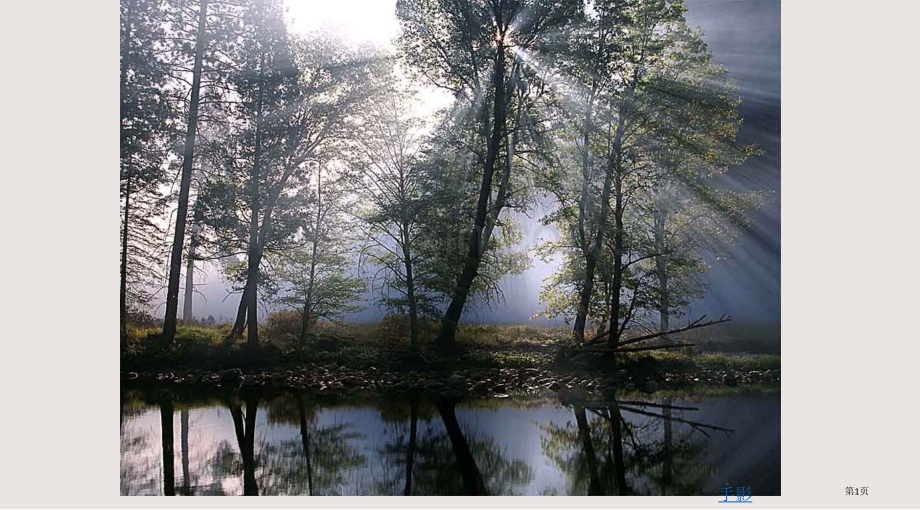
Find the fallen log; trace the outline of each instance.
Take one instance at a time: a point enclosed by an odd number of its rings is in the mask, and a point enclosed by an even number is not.
[[[651,339],[681,333],[693,329],[710,326],[712,325],[731,321],[731,318],[724,315],[719,320],[713,320],[703,323],[700,322],[707,316],[705,314],[686,326],[665,332],[661,332],[644,335],[626,340],[618,343],[617,348],[627,345]],[[609,335],[611,331],[607,331],[596,336],[590,340],[586,341],[583,345],[590,345],[598,343],[605,337]]]
[[[679,344],[675,344],[656,346],[629,348],[622,348],[618,347],[614,348],[604,347],[596,347],[570,348],[569,350],[573,352],[606,352],[615,353],[638,352],[654,350],[661,350],[695,346],[697,344],[684,343]]]

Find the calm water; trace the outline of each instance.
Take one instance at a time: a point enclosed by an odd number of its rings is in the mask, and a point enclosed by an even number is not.
[[[123,495],[457,495],[470,494],[515,495],[577,495],[600,494],[660,495],[719,495],[722,487],[750,486],[752,495],[780,495],[780,395],[714,397],[674,400],[635,396],[599,403],[565,403],[550,399],[502,399],[455,402],[406,397],[390,400],[374,395],[344,400],[317,400],[307,395],[223,394],[189,397],[160,392],[123,390],[121,433],[121,491]]]

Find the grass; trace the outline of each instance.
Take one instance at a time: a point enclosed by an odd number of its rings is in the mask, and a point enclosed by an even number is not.
[[[667,367],[671,366],[680,367],[691,364],[698,369],[721,370],[741,370],[748,371],[755,370],[760,371],[780,369],[780,356],[767,354],[742,354],[708,353],[690,354],[675,352],[658,351],[648,355],[662,366]]]
[[[123,371],[190,370],[217,370],[237,367],[245,369],[281,369],[306,363],[329,364],[333,363],[356,369],[374,368],[397,372],[408,372],[423,367],[431,371],[446,371],[464,368],[539,368],[567,372],[608,370],[610,365],[600,355],[583,354],[561,361],[557,356],[558,348],[569,341],[570,331],[568,327],[519,325],[465,325],[457,331],[458,350],[447,354],[436,350],[433,343],[437,332],[437,323],[425,323],[420,336],[420,351],[411,353],[404,324],[392,320],[374,324],[318,325],[302,343],[298,338],[299,324],[290,324],[293,318],[270,320],[260,331],[262,342],[258,349],[249,349],[244,341],[226,342],[230,324],[211,327],[179,325],[174,345],[164,346],[158,341],[159,327],[129,328],[127,346],[122,352],[121,362]],[[732,340],[717,339],[713,330],[707,337],[709,343],[719,343],[721,352],[702,352],[705,347],[682,351],[653,351],[619,356],[618,364],[627,370],[646,371],[691,372],[702,370],[760,371],[780,369],[780,356],[776,353],[726,352]]]
[[[220,344],[229,332],[231,328],[230,324],[213,327],[209,327],[181,324],[177,327],[176,340],[176,345],[199,346],[212,346]],[[153,327],[129,328],[127,340],[129,348],[139,348],[153,343],[155,338],[160,335],[162,328],[158,326]]]
[[[228,343],[224,341],[231,328],[230,324],[212,327],[181,325],[177,328],[174,344],[165,347],[158,339],[161,331],[159,327],[129,328],[126,347],[122,349],[121,358],[122,370],[153,370],[187,368],[216,369],[257,364],[274,361],[269,358],[272,350],[268,349],[256,355],[241,342]]]
[[[763,324],[738,322],[734,321],[709,328],[701,328],[681,333],[679,337],[681,341],[696,344],[699,352],[723,352],[730,353],[743,352],[759,354],[770,354],[779,355],[781,351],[781,335],[780,326]]]

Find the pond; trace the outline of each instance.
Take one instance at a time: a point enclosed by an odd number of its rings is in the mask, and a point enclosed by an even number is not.
[[[602,401],[576,401],[559,397],[529,398],[517,397],[462,401],[420,395],[386,396],[375,394],[342,397],[258,391],[182,394],[166,389],[123,388],[121,407],[121,495],[720,495],[723,487],[749,487],[752,495],[780,495],[780,394],[661,397],[653,395],[623,395]]]

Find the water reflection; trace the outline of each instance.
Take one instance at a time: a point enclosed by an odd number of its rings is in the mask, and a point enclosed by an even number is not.
[[[563,425],[551,424],[543,428],[543,452],[563,472],[567,473],[567,493],[582,495],[675,495],[702,494],[709,474],[716,467],[706,457],[708,440],[712,438],[710,432],[716,431],[730,436],[734,430],[675,417],[674,412],[699,411],[698,407],[676,406],[669,398],[659,402],[629,401],[612,399],[608,402],[596,403],[583,402],[571,404],[576,422]],[[675,424],[688,425],[674,436]],[[589,423],[588,413],[592,414],[597,418]],[[636,415],[627,421],[623,414]],[[661,412],[651,412],[649,408],[657,409]]]
[[[326,423],[320,419],[321,408],[315,403],[310,403],[304,396],[294,396],[287,398],[274,398],[267,407],[267,427],[294,433],[273,443],[264,435],[260,444],[259,467],[265,495],[334,495],[340,493],[339,489],[347,482],[346,474],[364,466],[368,459],[357,450],[356,443],[363,438],[361,434],[354,432],[350,423],[342,421]]]
[[[165,398],[160,402],[159,407],[161,422],[161,437],[163,457],[163,474],[164,495],[169,496],[175,495],[174,478],[174,450],[173,441],[174,437],[173,428],[173,409],[171,401]]]
[[[750,485],[757,495],[779,494],[779,395],[696,399],[692,402],[652,399],[609,398],[602,402],[571,399],[502,399],[466,402],[410,396],[390,400],[374,396],[322,401],[315,396],[252,392],[206,396],[135,390],[123,390],[121,414],[121,490],[123,495],[510,495],[522,494],[619,495],[673,495],[718,494],[719,486]],[[176,484],[176,441],[180,458],[178,488]]]

